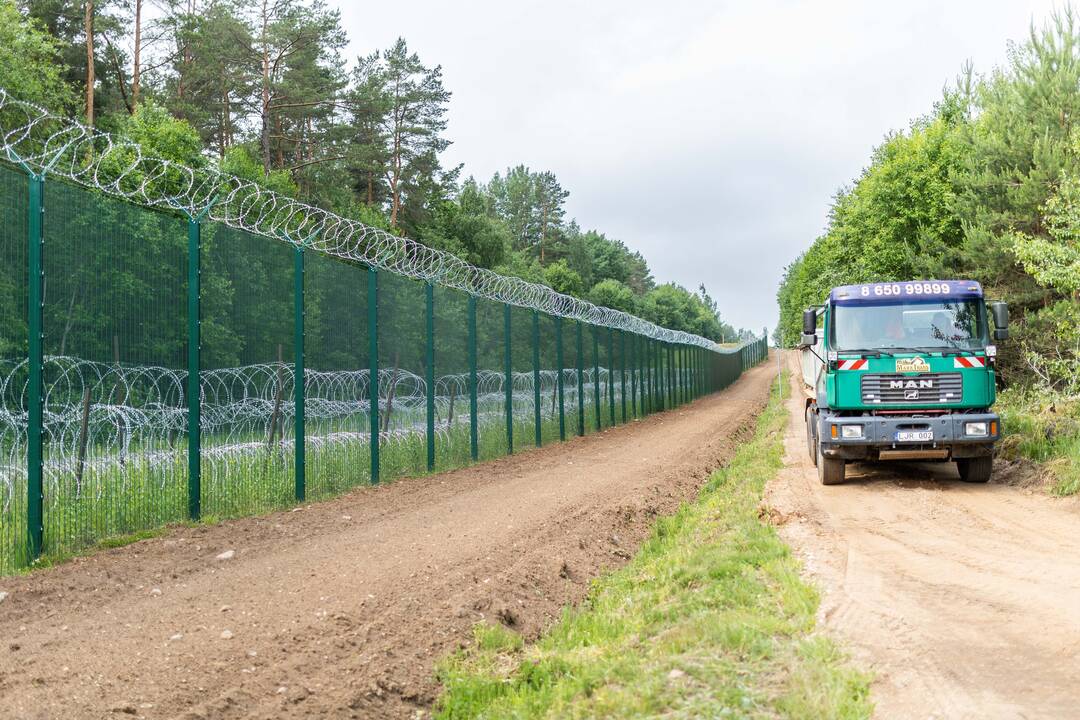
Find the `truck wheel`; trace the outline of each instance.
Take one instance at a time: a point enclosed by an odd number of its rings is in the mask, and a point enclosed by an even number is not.
[[[832,458],[825,456],[822,452],[820,443],[817,444],[816,462],[819,480],[822,485],[838,485],[843,483],[845,479],[845,461],[841,458]]]
[[[992,456],[981,456],[983,457],[965,458],[957,459],[956,463],[959,474],[962,481],[972,483],[986,483],[990,478],[992,471],[992,464],[993,460]]]
[[[808,454],[813,464],[817,466],[817,441],[815,429],[816,425],[816,419],[814,414],[808,407],[805,413],[806,428],[807,446]]]

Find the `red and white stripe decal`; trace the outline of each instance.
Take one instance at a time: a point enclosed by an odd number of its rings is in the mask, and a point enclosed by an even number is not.
[[[843,370],[861,370],[866,368],[867,364],[867,359],[847,359],[838,361],[838,369]]]
[[[985,367],[985,359],[980,357],[968,357],[958,356],[954,358],[954,368],[981,368]]]

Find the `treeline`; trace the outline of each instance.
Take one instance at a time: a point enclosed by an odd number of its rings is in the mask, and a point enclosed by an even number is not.
[[[874,151],[869,165],[851,186],[837,193],[825,233],[788,267],[778,292],[781,317],[776,340],[789,347],[799,340],[802,308],[822,302],[830,288],[838,284],[918,278],[962,278],[982,281],[989,297],[1010,302],[1013,337],[1000,348],[1002,376],[1006,383],[1041,386],[1070,394],[1080,393],[1080,31],[1073,9],[1066,7],[1010,50],[1008,64],[985,75],[977,75],[969,65],[926,116],[915,121],[907,131],[892,134]]]
[[[400,39],[391,47],[347,62],[342,53],[347,43],[338,12],[319,0],[169,0],[149,6],[144,0],[0,1],[0,86],[60,113],[76,115],[100,129],[130,135],[156,153],[194,166],[212,163],[323,208],[454,253],[476,265],[549,285],[556,290],[635,314],[662,325],[716,339],[733,339],[741,333],[721,321],[716,306],[702,285],[695,293],[673,283],[657,285],[643,256],[597,230],[584,230],[565,213],[568,194],[554,174],[518,165],[485,181],[462,177],[462,167],[444,167],[441,154],[450,144],[446,132],[451,93],[444,85],[440,66],[426,63]]]

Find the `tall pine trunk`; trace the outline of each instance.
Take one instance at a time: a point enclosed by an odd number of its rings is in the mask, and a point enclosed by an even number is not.
[[[260,110],[261,120],[261,151],[264,171],[264,175],[269,175],[271,170],[270,125],[270,65],[268,32],[269,16],[268,0],[262,0],[261,34],[262,52],[262,81]]]
[[[143,0],[134,0],[135,4],[134,8],[135,12],[134,20],[135,24],[134,31],[133,64],[132,87],[132,107],[133,111],[138,105],[140,90],[141,68],[141,13]]]
[[[86,76],[86,121],[89,126],[94,126],[94,86],[95,82],[94,41],[94,0],[87,0],[85,5],[84,28],[87,65]]]

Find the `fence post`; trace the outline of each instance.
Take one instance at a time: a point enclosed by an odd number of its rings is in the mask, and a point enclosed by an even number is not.
[[[379,398],[379,357],[378,334],[378,270],[371,265],[368,269],[368,323],[369,345],[369,425],[370,447],[370,465],[371,485],[377,485],[380,480],[379,473],[380,469],[379,452],[380,439]]]
[[[599,327],[594,325],[591,332],[593,344],[594,376],[593,388],[594,402],[594,423],[596,432],[601,429],[601,404],[600,387],[599,364],[599,348],[598,337]]]
[[[626,357],[626,353],[625,330],[620,329],[619,333],[620,341],[620,382],[621,404],[621,412],[622,422],[625,424],[628,418],[627,411],[626,385],[626,370],[627,366]]]
[[[609,412],[610,425],[614,426],[616,422],[615,400],[613,378],[614,369],[613,354],[613,331],[610,325],[607,329],[607,337],[608,379],[607,383]]]
[[[512,312],[511,305],[507,303],[504,306],[504,336],[505,390],[506,435],[507,443],[507,454],[513,454],[513,388],[511,335],[512,337]]]
[[[532,341],[533,380],[534,392],[534,418],[535,446],[539,448],[542,444],[542,416],[540,382],[540,352],[539,348],[540,336],[540,322],[539,311],[534,309],[533,314]]]
[[[698,385],[698,363],[700,348],[696,345],[688,346],[689,370],[689,386],[692,399],[696,400],[700,395]]]
[[[476,297],[469,294],[467,308],[467,322],[469,368],[470,416],[470,453],[473,461],[478,461],[478,389],[477,366],[477,318]]]
[[[707,355],[709,351],[704,348],[698,348],[697,375],[697,384],[699,396],[703,396],[706,394],[705,375],[705,371]]]
[[[641,386],[640,390],[641,394],[641,410],[643,415],[647,415],[651,413],[653,407],[651,394],[652,390],[651,379],[651,340],[647,337],[642,336],[640,346],[640,360],[642,371]]]
[[[661,341],[655,342],[657,377],[657,397],[658,401],[657,406],[658,410],[663,411],[666,409],[666,378],[664,372],[664,364],[665,344]]]
[[[631,416],[636,419],[638,416],[638,400],[637,395],[638,389],[639,367],[639,355],[637,348],[639,336],[632,333],[630,340],[631,395]]]
[[[640,345],[640,362],[642,374],[640,391],[641,395],[641,411],[643,416],[647,416],[651,411],[650,395],[651,391],[650,386],[651,365],[650,348],[650,339],[642,335]]]
[[[201,357],[201,218],[189,216],[188,221],[188,356],[187,393],[188,415],[188,518],[196,522],[201,516],[201,386],[200,367]]]
[[[685,401],[682,384],[682,366],[681,349],[680,345],[676,343],[671,346],[672,360],[673,385],[675,400],[674,404],[677,406],[683,404]]]
[[[668,344],[668,390],[670,401],[670,405],[673,409],[678,403],[677,373],[675,365],[675,357],[676,359],[675,346],[672,344]]]
[[[672,347],[673,357],[673,361],[672,365],[674,374],[674,385],[677,405],[681,405],[685,403],[685,388],[683,382],[683,363],[682,348],[681,344],[674,344]]]
[[[672,387],[671,378],[667,372],[671,369],[671,358],[667,356],[667,342],[660,342],[660,410],[671,410],[671,398],[670,396]]]
[[[658,410],[663,411],[667,409],[666,400],[666,377],[664,373],[665,365],[664,360],[665,346],[662,341],[657,341],[656,346],[657,380],[657,394],[658,402],[657,406]]]
[[[583,332],[582,321],[576,321],[577,383],[578,436],[584,436],[585,430],[584,393],[583,372],[584,368],[583,361]]]
[[[426,352],[426,422],[427,468],[429,472],[434,470],[435,464],[435,383],[434,366],[435,362],[434,333],[434,316],[433,285],[429,280],[425,285]]]
[[[295,249],[294,290],[294,387],[295,417],[294,439],[295,499],[301,502],[306,498],[305,452],[306,448],[305,407],[305,281],[305,264],[303,247],[298,245]]]
[[[28,254],[28,362],[29,370],[28,389],[27,464],[27,517],[29,558],[32,562],[40,556],[43,546],[43,376],[43,249],[44,175],[31,173],[29,179]]]
[[[689,347],[686,345],[680,345],[681,392],[683,403],[687,403],[691,398],[690,388],[689,359]]]
[[[564,365],[563,337],[562,328],[562,317],[557,315],[554,317],[556,336],[556,352],[557,378],[556,378],[558,401],[559,423],[559,429],[560,441],[565,441],[566,439],[564,396],[564,379],[563,375]]]

